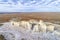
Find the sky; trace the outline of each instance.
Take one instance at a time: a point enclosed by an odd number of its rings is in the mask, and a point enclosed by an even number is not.
[[[0,12],[60,12],[60,0],[0,0]]]

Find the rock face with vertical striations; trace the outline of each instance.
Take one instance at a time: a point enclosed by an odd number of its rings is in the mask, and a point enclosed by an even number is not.
[[[60,29],[59,27],[60,27],[60,25],[57,24],[54,24],[49,22],[45,22],[46,21],[40,20],[38,21],[38,20],[28,20],[28,21],[25,21],[25,20],[20,20],[20,21],[18,21],[16,18],[15,20],[11,20],[10,22],[2,23],[3,25],[0,27],[0,38],[1,40],[5,40],[6,39],[6,40],[60,40],[60,31],[58,30],[58,28]],[[57,29],[53,29],[56,28],[57,25]],[[18,26],[17,24],[19,24]],[[14,22],[11,21],[14,21]],[[20,22],[20,23],[17,22]],[[17,23],[15,24],[15,23]],[[12,22],[12,23],[11,22]],[[14,24],[13,23],[14,23]],[[59,26],[59,27],[58,27]]]

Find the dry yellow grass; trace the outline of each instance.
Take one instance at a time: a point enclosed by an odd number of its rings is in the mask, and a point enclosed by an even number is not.
[[[60,13],[58,12],[21,12],[19,13],[15,12],[17,13],[5,14],[0,14],[0,22],[6,22],[13,18],[17,17],[18,18],[22,18],[22,20],[26,20],[33,19],[40,20],[41,19],[47,21],[60,21]]]

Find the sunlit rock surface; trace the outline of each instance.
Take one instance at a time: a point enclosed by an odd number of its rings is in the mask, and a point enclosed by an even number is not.
[[[12,22],[11,20],[10,22],[2,23],[3,25],[0,27],[0,35],[3,35],[5,37],[6,40],[60,40],[60,30],[59,30],[60,25],[57,24],[54,24],[49,22],[45,22],[41,20],[40,22],[39,21],[36,22],[35,21],[34,22],[32,21],[32,23],[30,23],[31,21],[23,21],[23,23],[19,21],[20,23],[19,23],[16,21],[17,24],[12,24],[16,22]],[[18,27],[17,24],[20,24]],[[22,26],[21,23],[23,24]],[[23,23],[25,23],[24,25]],[[27,22],[29,22],[27,23]],[[12,23],[11,22],[12,22]],[[29,24],[28,23],[29,23]],[[15,26],[16,25],[16,26]],[[24,26],[25,25],[25,26]]]

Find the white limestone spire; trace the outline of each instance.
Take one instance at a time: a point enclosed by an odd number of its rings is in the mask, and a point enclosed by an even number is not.
[[[47,28],[46,24],[41,20],[39,22],[42,32],[46,32],[46,28]]]

